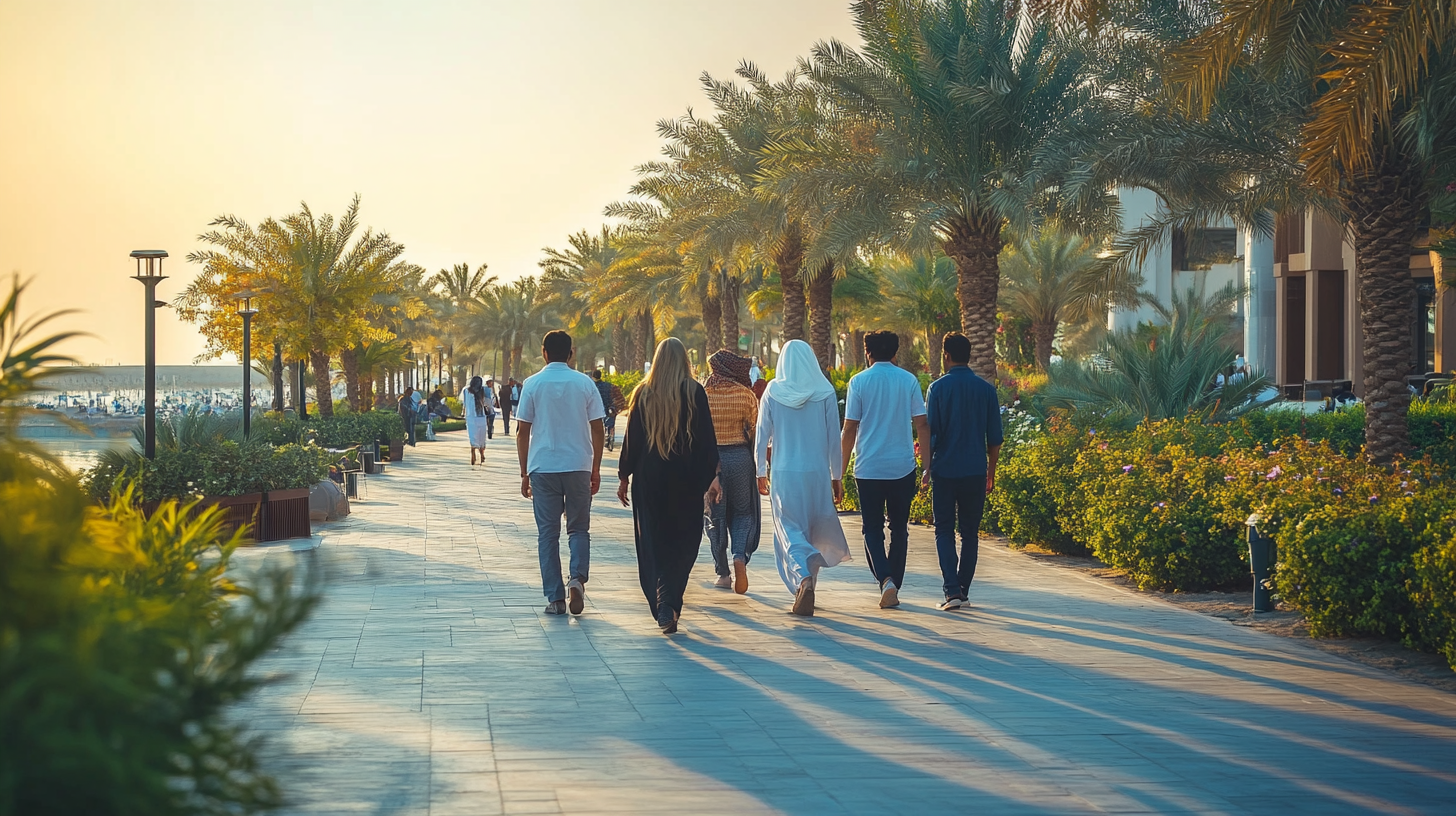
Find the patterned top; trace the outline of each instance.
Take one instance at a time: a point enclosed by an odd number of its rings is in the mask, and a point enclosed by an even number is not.
[[[752,431],[757,422],[758,399],[751,390],[735,383],[714,383],[705,388],[716,437],[720,446],[742,445],[750,442]]]

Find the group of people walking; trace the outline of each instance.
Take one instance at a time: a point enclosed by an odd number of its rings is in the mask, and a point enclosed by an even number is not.
[[[969,370],[970,342],[957,332],[946,335],[943,345],[947,374],[933,383],[924,399],[917,377],[894,364],[900,340],[893,332],[871,332],[864,341],[871,365],[850,380],[842,427],[835,392],[809,345],[796,339],[783,345],[774,377],[758,395],[751,360],[724,349],[709,357],[709,379],[697,383],[683,342],[671,337],[658,344],[647,375],[627,401],[595,372],[592,378],[573,369],[572,338],[564,331],[552,331],[543,340],[544,369],[521,384],[516,412],[521,494],[533,502],[547,614],[582,614],[590,568],[590,506],[601,485],[601,458],[609,424],[624,406],[630,411],[618,467],[617,499],[632,510],[640,582],[649,610],[664,633],[676,633],[687,586],[706,528],[719,588],[748,591],[748,564],[759,545],[762,496],[769,497],[776,563],[796,615],[813,616],[818,574],[852,558],[837,512],[851,455],[860,499],[865,551],[883,609],[897,606],[905,578],[910,509],[919,484],[930,484],[944,599],[939,608],[952,611],[965,604],[977,564],[978,532],[986,494],[992,490],[1002,434],[995,388]],[[473,381],[462,397],[467,416],[486,409],[491,393],[486,383]],[[570,558],[563,573],[560,548],[563,518]],[[917,481],[916,447],[926,467]]]

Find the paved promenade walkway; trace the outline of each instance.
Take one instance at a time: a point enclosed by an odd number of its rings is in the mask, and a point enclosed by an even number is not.
[[[792,618],[767,539],[749,570],[753,585],[745,598],[717,588],[705,543],[678,636],[661,636],[638,589],[629,513],[616,505],[614,462],[593,511],[593,552],[586,613],[578,618],[544,616],[530,504],[518,496],[513,438],[496,438],[484,469],[470,470],[463,438],[418,446],[386,476],[372,478],[349,520],[326,526],[323,546],[297,560],[324,575],[325,599],[314,616],[262,668],[282,674],[240,712],[267,740],[269,761],[299,814],[720,814],[1321,813],[1456,814],[1456,698],[1293,642],[1192,613],[1045,565],[986,541],[970,609],[938,613],[938,576],[930,532],[914,527],[903,609],[883,612],[862,557],[823,574],[815,619]],[[242,567],[295,559],[286,547],[246,551]],[[853,543],[859,520],[844,518]]]

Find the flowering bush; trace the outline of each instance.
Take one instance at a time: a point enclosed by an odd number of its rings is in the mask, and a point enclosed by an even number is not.
[[[1452,666],[1456,669],[1456,539],[1450,538],[1449,524],[1443,522],[1440,526],[1445,532],[1439,537],[1447,539],[1430,544],[1416,553],[1413,559],[1413,575],[1409,583],[1411,603],[1415,617],[1414,630],[1416,645],[1431,648],[1443,655]]]
[[[1069,475],[1090,432],[1065,421],[1055,421],[1044,432],[1031,433],[1028,424],[1008,420],[1007,440],[997,472],[997,486],[988,498],[985,528],[1002,532],[1017,544],[1034,543],[1060,553],[1086,554],[1086,548],[1072,538],[1062,522],[1071,513],[1077,493],[1077,484]]]
[[[1072,536],[1107,564],[1123,570],[1141,588],[1196,590],[1230,583],[1248,570],[1237,528],[1221,520],[1218,493],[1224,488],[1224,462],[1202,451],[1215,437],[1205,425],[1178,421],[1147,423],[1118,438],[1083,448],[1073,473],[1080,487],[1080,513],[1073,513]]]

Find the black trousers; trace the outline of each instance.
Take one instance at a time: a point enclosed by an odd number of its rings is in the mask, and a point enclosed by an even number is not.
[[[867,560],[873,575],[882,586],[886,579],[894,581],[896,588],[903,587],[908,547],[908,523],[912,504],[917,488],[914,470],[903,478],[890,480],[865,479],[855,478],[861,505],[862,530]],[[887,553],[885,528],[887,515],[889,527],[889,547]]]
[[[937,550],[943,578],[943,589],[945,596],[966,599],[975,573],[978,559],[978,535],[985,504],[986,474],[952,478],[932,477],[932,510]],[[956,547],[957,524],[960,538],[960,553]]]

